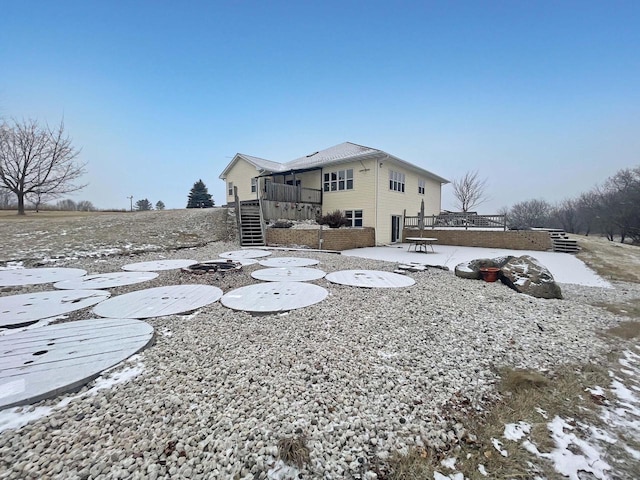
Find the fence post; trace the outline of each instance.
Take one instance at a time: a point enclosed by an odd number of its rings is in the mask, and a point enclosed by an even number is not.
[[[238,236],[240,247],[242,244],[242,233],[240,207],[240,203],[238,194],[238,190],[237,186],[234,186],[233,188],[235,204],[236,206],[235,211],[236,209],[236,218],[238,230]]]

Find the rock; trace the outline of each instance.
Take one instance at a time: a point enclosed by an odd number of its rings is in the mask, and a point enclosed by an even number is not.
[[[468,262],[462,262],[455,267],[455,275],[462,278],[473,279],[482,279],[480,271],[481,269],[490,267],[501,268],[512,259],[516,257],[510,256],[505,256],[503,257],[497,257],[492,259],[486,258],[472,260]]]
[[[506,285],[520,293],[524,293],[533,297],[549,299],[561,299],[562,295],[560,287],[558,286],[549,270],[536,259],[527,255],[510,259],[502,268],[502,282]]]

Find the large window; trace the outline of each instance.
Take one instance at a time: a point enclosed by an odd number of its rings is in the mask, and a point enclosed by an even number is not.
[[[234,194],[233,182],[228,182],[227,186],[228,188],[228,196],[233,196]]]
[[[323,184],[323,192],[351,190],[354,188],[353,169],[346,169],[333,172],[324,173]]]
[[[405,192],[405,173],[396,172],[390,169],[389,174],[389,184],[390,190],[401,192]]]
[[[352,227],[363,227],[363,210],[345,210],[345,216],[350,223]]]
[[[257,191],[257,187],[258,179],[254,177],[255,178],[251,178],[251,191],[252,193],[256,193]]]
[[[425,187],[426,183],[425,180],[419,180],[418,185],[418,193],[424,195],[425,193]]]

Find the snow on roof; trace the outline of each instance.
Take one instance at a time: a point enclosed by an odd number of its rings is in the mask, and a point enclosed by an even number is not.
[[[355,144],[349,142],[345,142],[338,145],[333,146],[326,149],[309,154],[286,163],[285,165],[287,169],[294,169],[318,167],[333,163],[347,160],[351,161],[360,157],[378,154],[385,154],[382,151],[368,147]]]
[[[272,171],[278,171],[282,168],[282,164],[280,163],[261,158],[248,155],[244,154],[238,154],[238,156],[253,164],[258,168],[265,170]]]
[[[313,169],[351,161],[355,161],[369,157],[377,156],[396,161],[406,167],[442,183],[449,183],[449,181],[429,171],[377,149],[348,142],[345,142],[320,151],[314,152],[285,163],[281,163],[238,153],[221,174],[219,178],[224,179],[231,168],[239,159],[243,159],[254,166],[260,173],[271,173],[288,172],[294,170]]]

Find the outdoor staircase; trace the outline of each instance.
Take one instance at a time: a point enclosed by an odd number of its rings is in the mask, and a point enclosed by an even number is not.
[[[259,202],[253,203],[240,203],[240,242],[241,246],[265,246],[265,240],[263,234],[262,222]]]
[[[533,230],[542,230],[548,232],[552,243],[552,248],[554,252],[569,253],[578,253],[580,249],[579,248],[576,239],[570,239],[564,230],[560,229],[546,228],[537,228]]]

